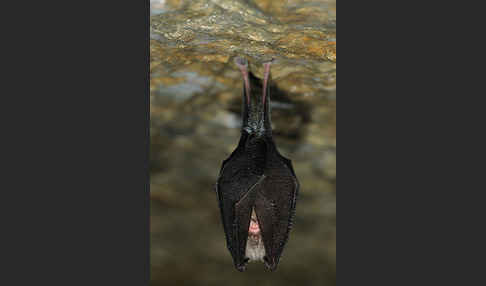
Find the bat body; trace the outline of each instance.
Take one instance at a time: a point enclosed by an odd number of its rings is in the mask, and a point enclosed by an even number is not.
[[[244,271],[248,261],[263,261],[267,268],[272,271],[276,269],[284,247],[287,241],[294,214],[299,185],[290,160],[280,155],[272,138],[270,115],[270,90],[269,85],[270,63],[265,63],[263,89],[258,79],[248,72],[248,61],[237,57],[235,61],[241,71],[244,79],[242,116],[243,120],[240,140],[237,147],[230,156],[223,162],[216,188],[223,225],[226,236],[227,246],[233,258],[234,264],[237,270]]]

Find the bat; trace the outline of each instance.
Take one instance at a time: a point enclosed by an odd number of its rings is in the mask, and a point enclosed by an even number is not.
[[[284,247],[288,239],[294,215],[299,186],[291,161],[280,154],[272,138],[270,110],[270,88],[269,83],[271,62],[264,63],[264,72],[263,87],[259,80],[249,71],[247,60],[238,56],[235,61],[243,76],[242,124],[240,140],[237,147],[227,159],[223,161],[216,187],[223,227],[225,232],[227,247],[232,256],[235,267],[238,271],[245,272],[247,263],[251,261],[262,261],[268,270],[272,271],[276,270]]]

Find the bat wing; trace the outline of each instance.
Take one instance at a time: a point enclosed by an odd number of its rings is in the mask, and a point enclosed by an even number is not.
[[[288,239],[294,213],[299,184],[293,170],[291,161],[279,154],[272,141],[253,141],[243,137],[238,146],[228,159],[224,161],[216,187],[220,210],[227,241],[227,246],[232,255],[235,266],[239,271],[244,271],[247,260],[245,253],[251,214],[254,207],[258,220],[266,253],[264,260],[267,268],[275,271],[284,247]]]
[[[227,246],[233,257],[234,264],[238,270],[244,271],[246,262],[245,255],[245,250],[251,213],[259,187],[265,177],[264,173],[259,174],[255,172],[256,168],[255,163],[256,161],[254,155],[250,156],[244,150],[244,144],[240,144],[228,159],[224,161],[216,187],[216,191],[218,197],[222,220],[227,242]],[[244,143],[245,138],[239,141]]]
[[[258,188],[255,200],[255,210],[260,226],[266,253],[265,262],[266,266],[272,271],[276,269],[284,247],[287,241],[292,224],[299,187],[298,181],[294,173],[292,165],[290,160],[280,155],[276,149],[267,157],[267,166],[265,170],[265,179]]]

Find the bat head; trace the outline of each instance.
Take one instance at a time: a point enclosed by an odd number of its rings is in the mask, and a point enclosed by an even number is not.
[[[253,210],[248,231],[247,245],[246,243],[245,256],[251,261],[259,261],[264,262],[265,253],[266,254],[262,237],[260,228],[256,214],[253,208]]]
[[[237,258],[235,261],[235,265],[238,270],[242,272],[246,270],[246,265],[250,262],[263,262],[269,270],[275,270],[276,266],[275,260],[268,257],[266,255],[265,247],[259,222],[254,208],[253,207],[250,222],[248,229],[248,236],[246,240],[246,245],[243,259],[239,264]],[[238,257],[239,255],[235,253],[234,257]]]
[[[237,253],[234,253],[233,257],[235,258],[235,265],[238,270],[242,272],[246,270],[246,265],[250,262],[263,262],[268,270],[273,271],[277,268],[278,262],[278,257],[272,256],[267,256],[266,253],[264,242],[262,235],[262,231],[254,208],[253,207],[250,222],[248,229],[248,236],[246,242],[246,247],[244,253],[243,259],[239,261],[237,257],[243,257]]]

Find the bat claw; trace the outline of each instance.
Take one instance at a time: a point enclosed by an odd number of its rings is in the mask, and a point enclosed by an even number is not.
[[[242,68],[247,68],[248,66],[248,60],[245,58],[239,56],[234,59],[235,64],[241,69]]]
[[[267,64],[271,64],[275,62],[275,60],[272,56],[272,58],[264,60],[263,62],[262,60],[262,64],[266,65]]]

